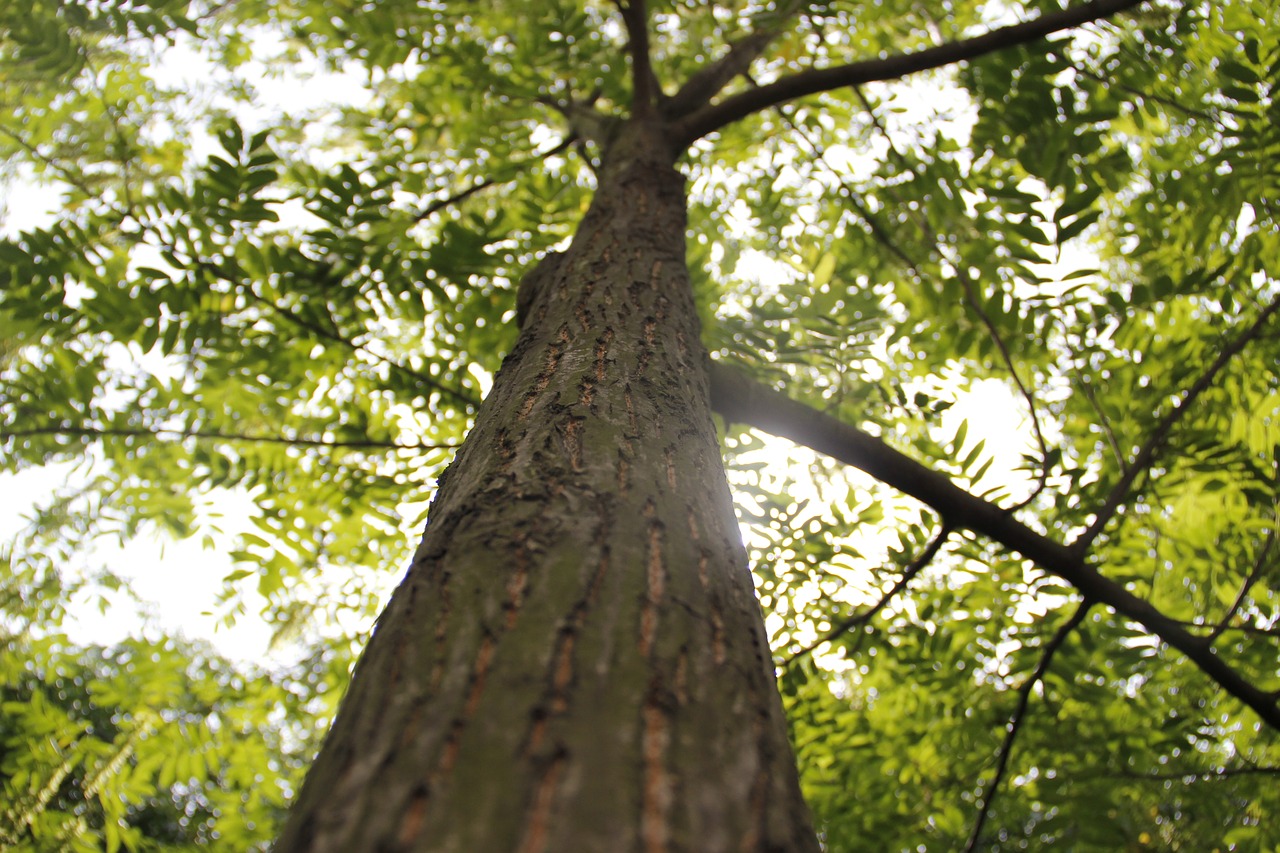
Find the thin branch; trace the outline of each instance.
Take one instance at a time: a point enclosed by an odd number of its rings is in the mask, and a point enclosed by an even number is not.
[[[1242,624],[1234,625],[1213,625],[1200,621],[1181,619],[1176,621],[1181,625],[1189,629],[1204,629],[1217,630],[1221,627],[1221,633],[1238,633],[1251,636],[1280,638],[1280,626],[1268,628],[1264,628],[1253,625]]]
[[[1144,91],[1117,81],[1100,72],[1086,68],[1064,56],[1064,60],[1068,66],[1078,73],[1092,79],[1108,89],[1117,89],[1131,95],[1140,100],[1145,100],[1160,104],[1186,116],[1203,120],[1212,126],[1220,129],[1224,126],[1219,118],[1206,112],[1186,106],[1170,98]],[[1142,65],[1140,61],[1134,65]]]
[[[869,229],[874,239],[901,261],[912,274],[919,280],[923,278],[918,265],[896,242],[860,197],[845,180],[842,174],[829,163],[825,154],[798,123],[784,105],[780,105],[776,108],[778,113],[799,139],[809,150],[811,156],[827,170],[839,187],[841,193]]]
[[[736,77],[747,72],[753,62],[785,31],[793,17],[807,4],[802,0],[793,0],[774,14],[774,26],[753,32],[730,43],[728,51],[721,57],[695,72],[673,96],[664,100],[661,106],[663,115],[670,120],[680,119],[704,107]]]
[[[129,151],[132,146],[121,127],[125,119],[123,111],[106,97],[106,93],[98,82],[98,70],[86,54],[85,64],[89,71],[88,80],[96,92],[105,114],[109,117],[116,144],[119,148],[119,163],[122,173],[121,190],[126,210],[132,211],[137,208],[132,195],[132,187],[141,183],[135,175]]]
[[[999,751],[995,772],[987,786],[965,850],[970,853],[978,849],[981,833],[1007,770],[1013,747],[1027,713],[1031,695],[1036,684],[1040,682],[1047,672],[1055,654],[1072,632],[1081,625],[1092,605],[1091,601],[1082,602],[1069,620],[1061,625],[1045,646],[1038,665],[1033,673],[1019,687],[1017,704],[1007,723],[1006,732]]]
[[[903,170],[917,177],[921,174],[898,149],[890,133],[875,111],[875,107],[867,97],[862,87],[854,86],[853,91],[863,106],[872,124],[880,134],[886,145],[888,151]],[[924,239],[936,249],[939,241],[925,207],[921,206],[918,215]],[[900,206],[905,208],[891,184],[885,184],[884,189]],[[913,271],[917,272],[917,277],[922,278],[914,264],[912,264]]]
[[[712,406],[730,421],[745,424],[808,447],[857,468],[933,508],[947,524],[985,535],[1076,587],[1086,600],[1101,603],[1139,624],[1173,648],[1178,649],[1205,674],[1254,711],[1270,726],[1280,730],[1280,708],[1272,695],[1260,689],[1215,653],[1210,644],[1088,563],[1086,553],[1056,541],[1022,524],[1009,512],[956,486],[950,479],[898,451],[876,437],[758,383],[734,368],[715,363],[711,364]]]
[[[675,94],[662,102],[662,113],[672,119],[679,119],[704,107],[733,79],[746,72],[752,63],[764,52],[775,37],[775,33],[767,31],[754,33],[732,42],[726,54],[693,74]]]
[[[415,215],[415,221],[421,222],[442,210],[457,204],[478,193],[491,187],[508,183],[516,179],[515,175],[504,178],[491,177],[480,181],[474,185],[447,197],[431,202]],[[509,164],[508,168],[518,172],[533,163],[567,150],[575,141],[573,136],[569,136],[552,148],[545,152],[533,154],[529,159],[516,163]]]
[[[443,384],[427,375],[412,369],[391,358],[381,355],[335,331],[330,331],[300,317],[289,309],[251,291],[247,294],[256,302],[272,310],[280,316],[297,326],[312,333],[318,337],[347,347],[354,351],[363,353],[381,363],[387,365],[389,369],[406,374],[431,389],[451,398],[467,407],[476,407],[480,402],[466,393]]]
[[[0,132],[24,149],[34,158],[43,163],[45,167],[57,172],[61,180],[79,191],[89,198],[100,196],[100,192],[93,190],[79,177],[53,158],[40,152],[38,148],[18,133],[0,124]]]
[[[1109,417],[1100,405],[1092,388],[1081,376],[1073,384],[1082,394],[1093,410],[1098,419],[1098,424],[1101,428],[1108,445],[1121,469],[1127,464],[1113,428]]]
[[[1009,510],[1016,510],[1028,505],[1038,497],[1046,488],[1048,476],[1048,448],[1041,424],[1036,400],[1020,376],[1010,350],[1000,332],[977,298],[973,279],[968,272],[957,267],[956,274],[964,291],[968,306],[979,318],[985,326],[1022,398],[1026,402],[1031,419],[1033,431],[1041,461],[1036,486],[1027,497]]]
[[[617,116],[595,109],[594,105],[602,95],[602,89],[598,87],[582,100],[570,98],[564,100],[548,96],[537,97],[537,102],[558,112],[568,125],[569,133],[563,145],[574,145],[593,172],[597,170],[597,165],[586,151],[586,143],[592,143],[603,153],[608,147],[618,122]]]
[[[811,69],[783,77],[769,85],[737,94],[697,110],[675,123],[672,129],[672,137],[682,148],[713,132],[766,108],[811,94],[872,82],[898,79],[918,72],[942,67],[1031,42],[1057,32],[1107,18],[1141,4],[1145,0],[1093,0],[1075,7],[1042,15],[1036,19],[996,29],[975,37],[951,42],[912,53],[818,69]]]
[[[798,658],[810,653],[820,646],[833,640],[858,626],[867,624],[895,597],[907,587],[911,581],[933,561],[952,531],[950,527],[944,524],[922,552],[906,568],[890,590],[882,596],[876,604],[847,618],[812,643],[797,651],[781,662],[781,667],[786,668],[793,664]]]
[[[334,440],[279,436],[261,436],[205,430],[195,430],[168,428],[145,429],[141,428],[46,426],[14,430],[0,431],[0,441],[16,438],[45,435],[91,438],[124,438],[137,437],[164,440],[166,436],[172,436],[179,440],[188,438],[202,440],[279,444],[295,446],[347,449],[391,450],[430,450],[455,448],[456,444],[428,444],[424,443],[408,444],[368,439],[356,440]]]
[[[853,86],[853,91],[863,107],[873,125],[884,139],[888,151],[903,170],[910,172],[914,175],[919,176],[919,172],[912,166],[903,154],[899,151],[887,129],[876,114],[874,106],[867,97],[862,86]]]
[[[1280,309],[1279,295],[1258,315],[1254,322],[1233,340],[1224,346],[1214,361],[1161,420],[1108,494],[1093,523],[1069,545],[1077,554],[1086,552],[1119,510],[1139,477],[1149,470],[1164,447],[1175,427],[1203,392],[1209,388],[1226,365],[1263,331],[1270,318]]]
[[[1255,560],[1250,573],[1241,586],[1234,601],[1208,636],[1207,641],[1212,642],[1222,635],[1228,628],[1231,621],[1243,605],[1250,590],[1262,577],[1267,566],[1267,560],[1273,548],[1276,538],[1275,529],[1269,531],[1264,544]]]
[[[658,95],[661,90],[652,65],[648,32],[648,13],[646,0],[614,0],[623,20],[628,36],[627,50],[630,58],[633,87],[632,115],[637,116],[649,115],[655,107]]]
[[[1246,766],[1244,767],[1226,767],[1210,770],[1192,770],[1180,773],[1175,771],[1159,773],[1145,773],[1122,770],[1118,772],[1104,773],[1099,775],[1129,779],[1163,782],[1170,780],[1178,780],[1197,779],[1203,781],[1215,781],[1250,775],[1280,776],[1280,767],[1270,766]]]
[[[1042,463],[1047,463],[1048,450],[1040,419],[1036,400],[1023,381],[1006,343],[987,313],[976,298],[973,279],[956,268],[969,306],[979,317],[997,348],[1008,372],[1028,408],[1032,423],[1033,431]],[[897,149],[889,133],[879,119],[861,87],[855,85],[854,91],[873,123],[884,139],[890,152],[904,170],[916,173],[906,159]],[[1039,496],[1047,486],[1048,476],[1047,464],[1040,464],[1035,488],[1020,502],[1012,507],[1011,511],[1027,506]],[[922,210],[920,215],[923,222],[926,239],[937,245],[937,239],[927,214]],[[922,278],[917,265],[910,261],[896,246],[892,246],[918,278]],[[853,195],[846,189],[846,194],[852,199]]]
[[[506,181],[500,181],[494,178],[486,178],[469,187],[444,198],[432,202],[420,210],[414,217],[416,222],[422,222],[442,210],[457,204],[482,191],[501,183],[506,183],[513,179]]]
[[[870,229],[873,237],[903,262],[917,280],[925,280],[920,267],[892,238],[839,173],[827,161],[824,154],[795,121],[783,105],[778,105],[777,110],[799,139],[807,145],[814,158],[826,168],[835,179],[841,191]],[[999,331],[976,298],[971,277],[958,272],[969,305],[982,321],[1001,355],[1006,368],[1028,408],[1032,422],[1033,431],[1042,460],[1047,460],[1048,452],[1035,399],[1022,380],[1009,349]],[[1031,503],[1047,487],[1048,467],[1041,465],[1035,488],[1019,503],[1010,508],[1011,512]],[[896,152],[886,131],[875,116],[871,106],[860,89],[855,89],[876,126],[885,137],[891,151],[896,155],[904,169],[911,170],[903,157]],[[922,213],[925,237],[936,244],[936,237],[926,215]]]

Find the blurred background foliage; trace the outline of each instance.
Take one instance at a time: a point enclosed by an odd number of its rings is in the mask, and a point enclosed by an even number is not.
[[[17,850],[264,850],[314,748],[370,624],[408,560],[432,491],[514,336],[515,283],[540,254],[567,241],[592,192],[591,150],[570,142],[560,103],[626,113],[625,35],[613,5],[597,0],[517,2],[253,0],[39,0],[0,8],[0,175],[6,186],[0,257],[0,466],[48,484],[1,547],[0,844]],[[1280,6],[1270,0],[1154,1],[1127,15],[948,69],[816,95],[757,114],[697,143],[689,155],[689,258],[712,356],[882,439],[1063,542],[1085,531],[1120,482],[1133,481],[1090,553],[1101,571],[1199,633],[1263,690],[1280,690],[1280,562],[1275,545],[1280,411],[1280,330],[1265,325],[1225,362],[1219,358],[1278,297]],[[1277,736],[1171,649],[996,544],[942,527],[932,511],[830,461],[727,422],[724,449],[777,659],[806,793],[828,850],[1273,850],[1280,842]],[[158,621],[140,636],[105,648],[75,634],[75,606],[128,594],[128,567],[97,565],[103,542],[203,538],[230,566],[214,610],[226,622],[263,620],[277,640],[263,662],[229,660]],[[824,2],[807,3],[736,91],[801,69],[920,49],[1061,6],[1058,2]],[[654,65],[669,91],[738,36],[780,24],[773,3],[651,2]],[[220,506],[246,505],[246,525],[220,526]],[[1211,380],[1184,411],[1178,401],[1207,377]]]

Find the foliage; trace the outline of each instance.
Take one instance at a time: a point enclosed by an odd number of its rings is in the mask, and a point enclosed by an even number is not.
[[[167,641],[128,640],[114,647],[75,648],[61,635],[33,639],[11,638],[6,644],[0,724],[0,770],[4,779],[0,840],[6,850],[202,849],[236,851],[265,849],[320,733],[314,722],[324,716],[325,704],[308,700],[340,674],[323,655],[289,673],[241,672],[203,646]]]
[[[252,529],[238,531],[223,609],[233,619],[259,594],[277,632],[312,644],[336,624],[370,624],[389,574],[403,567],[437,477],[514,337],[515,284],[537,256],[569,238],[593,187],[591,145],[569,140],[573,104],[621,115],[630,101],[625,32],[615,8],[597,0],[533,3],[379,2],[98,3],[44,0],[0,12],[0,151],[12,186],[40,185],[60,199],[47,222],[10,206],[0,253],[0,459],[8,472],[81,465],[33,516],[31,540],[5,549],[4,833],[32,849],[246,848],[267,838],[358,637],[345,637],[287,680],[246,672],[176,640],[77,650],[59,632],[65,604],[93,542],[159,531],[174,538],[209,533],[205,505],[229,488],[254,500]],[[1280,558],[1275,543],[1280,410],[1280,335],[1274,322],[1249,331],[1277,297],[1280,5],[1232,0],[1220,4],[1153,2],[1116,18],[903,79],[828,90],[757,112],[697,142],[682,165],[690,177],[689,251],[709,350],[765,383],[882,439],[1057,541],[1082,540],[1091,565],[1196,634],[1262,691],[1280,691]],[[772,635],[807,794],[829,851],[879,849],[1274,849],[1280,837],[1261,817],[1276,807],[1276,733],[1148,629],[1095,603],[1000,543],[949,527],[938,513],[821,457],[785,475],[763,467],[759,434],[727,422],[725,450]],[[905,3],[812,2],[790,18],[774,3],[651,3],[654,67],[669,92],[745,32],[778,31],[769,49],[727,95],[799,72],[958,39],[1059,4]],[[978,411],[964,401],[998,383],[1001,409]],[[323,95],[340,82],[361,93],[338,104]],[[282,75],[293,93],[273,98],[270,75]]]

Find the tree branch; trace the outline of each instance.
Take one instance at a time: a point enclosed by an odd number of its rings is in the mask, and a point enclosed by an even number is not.
[[[1242,584],[1232,604],[1219,620],[1217,626],[1208,634],[1207,641],[1212,642],[1222,635],[1230,626],[1231,621],[1243,606],[1250,590],[1263,576],[1268,566],[1268,559],[1276,540],[1276,534],[1273,528],[1268,534],[1262,548],[1256,558],[1249,574]]]
[[[1181,773],[1175,771],[1169,772],[1146,773],[1122,770],[1118,772],[1100,774],[1105,776],[1164,783],[1170,780],[1181,780],[1196,779],[1202,781],[1215,781],[1251,775],[1280,776],[1280,766],[1244,766],[1242,767],[1226,767],[1210,770],[1192,770]]]
[[[890,133],[875,111],[875,108],[861,86],[853,87],[854,93],[862,105],[870,120],[886,144],[888,152],[903,170],[911,172],[914,176],[919,176],[919,172],[897,148]],[[930,242],[936,242],[935,238],[930,233]],[[928,231],[933,232],[930,225]]]
[[[792,114],[782,104],[775,109],[791,130],[808,149],[810,156],[825,168],[839,188],[840,192],[869,230],[873,238],[902,262],[918,280],[923,278],[919,266],[894,239],[854,189],[847,182],[841,172],[830,164],[821,148],[795,120]],[[924,224],[927,238],[934,242],[931,228],[926,218]],[[892,143],[888,142],[892,151]]]
[[[788,439],[853,466],[935,509],[942,517],[944,523],[985,535],[1076,587],[1086,600],[1100,603],[1143,626],[1162,641],[1182,652],[1209,677],[1254,711],[1270,726],[1280,730],[1280,710],[1275,697],[1261,690],[1216,654],[1209,643],[1088,564],[1085,552],[1064,545],[1024,525],[1004,509],[959,488],[945,476],[908,457],[874,436],[753,381],[739,370],[715,363],[711,364],[712,406],[728,419]]]
[[[121,170],[120,190],[126,209],[131,211],[136,209],[132,188],[142,183],[134,173],[129,155],[130,149],[134,147],[124,133],[121,127],[125,120],[125,114],[113,100],[108,98],[100,82],[100,72],[86,52],[84,59],[85,65],[90,72],[85,78],[95,91],[102,106],[104,114],[108,117],[116,144],[119,149],[118,160]]]
[[[334,331],[327,330],[301,317],[286,307],[250,291],[246,292],[254,300],[300,328],[310,332],[320,338],[348,347],[353,351],[363,353],[373,359],[387,365],[389,369],[404,373],[420,382],[428,388],[451,398],[469,408],[474,408],[480,404],[478,400],[460,390],[449,387],[422,373],[405,366],[394,359],[379,354]]]
[[[705,107],[734,78],[747,72],[754,60],[763,54],[772,42],[785,31],[789,22],[807,3],[802,0],[793,0],[771,15],[774,20],[774,26],[753,32],[730,43],[728,52],[719,59],[707,64],[692,75],[673,96],[664,100],[661,106],[663,115],[670,120],[679,119]]]
[[[92,438],[121,438],[136,437],[161,439],[165,436],[175,436],[178,440],[186,438],[233,442],[266,443],[296,446],[344,449],[393,450],[430,450],[455,448],[457,444],[403,444],[390,441],[376,441],[371,439],[351,440],[335,440],[300,438],[292,438],[284,436],[258,436],[209,430],[196,430],[169,428],[145,429],[141,428],[91,427],[52,426],[47,426],[5,431],[0,429],[0,441],[8,439],[44,435]]]
[[[1141,100],[1160,104],[1187,116],[1199,119],[1220,130],[1225,130],[1221,118],[1208,112],[1191,108],[1172,99],[1127,85],[1094,70],[1084,67],[1078,63],[1071,61],[1070,57],[1063,57],[1067,64],[1078,73],[1088,77],[1107,88],[1123,91]]]
[[[795,121],[784,106],[778,105],[777,111],[792,130],[809,149],[811,155],[828,170],[847,200],[870,230],[873,237],[899,259],[918,280],[924,278],[919,265],[899,246],[847,183],[841,174],[828,163],[822,150]],[[1006,368],[1028,408],[1041,460],[1047,460],[1048,451],[1035,399],[1021,378],[1009,348],[998,330],[976,297],[974,280],[968,274],[958,271],[957,275],[966,294],[966,303],[981,320],[1000,353]],[[905,170],[915,172],[893,145],[892,139],[876,117],[871,105],[861,90],[855,87],[856,93],[893,154]],[[1029,504],[1047,487],[1048,469],[1041,464],[1035,488],[1018,504],[1009,510],[1013,511]],[[936,244],[937,239],[926,215],[922,211],[923,229],[927,239]]]
[[[910,564],[888,592],[883,595],[876,604],[847,618],[812,643],[792,654],[781,663],[782,668],[788,667],[797,659],[811,652],[823,644],[833,640],[857,626],[866,624],[910,583],[922,571],[932,562],[951,533],[951,529],[944,524],[922,552]]]
[[[468,188],[432,202],[422,208],[415,216],[415,221],[421,222],[438,212],[461,202],[475,194],[491,187],[513,181],[516,177],[490,177],[482,180]],[[530,158],[517,163],[508,164],[508,168],[520,170],[532,162],[539,161],[568,149],[575,142],[574,137],[570,135],[552,148],[542,153],[536,153]]]
[[[419,381],[422,385],[454,400],[471,409],[477,407],[480,401],[461,390],[452,388],[437,381],[431,377],[405,366],[394,359],[377,353],[334,330],[325,329],[299,316],[287,307],[260,295],[251,288],[245,288],[241,290],[248,298],[298,327],[315,335],[319,338],[343,345],[356,352],[360,352],[377,361],[387,365],[389,370],[401,372]],[[196,257],[191,265],[234,285],[238,284],[234,276],[228,275],[218,264]],[[173,251],[177,251],[175,247],[166,247]]]
[[[654,109],[661,90],[651,62],[648,32],[648,13],[646,0],[615,0],[628,35],[628,53],[630,58],[633,84],[632,115],[641,116],[650,114]]]
[[[1118,512],[1137,479],[1147,472],[1166,443],[1173,429],[1200,395],[1212,385],[1217,376],[1230,360],[1261,334],[1269,320],[1280,308],[1280,296],[1277,296],[1240,335],[1223,347],[1214,361],[1161,420],[1112,488],[1092,524],[1070,544],[1071,549],[1079,553],[1085,553],[1105,527]]]
[[[965,293],[967,306],[978,316],[996,347],[1007,370],[1028,408],[1034,437],[1041,462],[1035,487],[1023,500],[1009,510],[1014,511],[1030,504],[1046,489],[1048,478],[1048,447],[1042,428],[1035,397],[1021,378],[1009,347],[998,329],[977,297],[976,286],[972,276],[960,264],[956,264],[956,275]]]
[[[911,74],[977,58],[986,54],[1027,43],[1057,32],[1109,17],[1141,4],[1145,0],[1092,0],[1078,6],[1057,12],[1043,14],[1037,19],[996,29],[975,37],[947,43],[915,52],[820,69],[811,69],[787,76],[761,88],[746,91],[696,110],[674,123],[671,138],[684,147],[713,132],[766,108],[812,94],[865,83],[898,79]]]
[[[55,171],[63,182],[78,190],[88,198],[100,197],[101,193],[92,189],[84,182],[83,178],[77,175],[50,156],[44,154],[34,145],[18,133],[0,124],[0,132],[26,151],[35,159],[41,162],[45,167]]]
[[[1046,645],[1036,669],[1019,687],[1017,704],[1007,723],[1006,732],[998,754],[996,769],[989,783],[965,849],[969,853],[978,849],[981,833],[1006,772],[1014,744],[1026,715],[1033,689],[1045,676],[1057,651],[1073,631],[1081,625],[1093,602],[1084,601],[1066,623],[1061,625]]]
[[[1189,629],[1214,631],[1219,636],[1228,632],[1251,636],[1280,638],[1280,626],[1265,628],[1249,624],[1224,625],[1220,623],[1216,625],[1207,622],[1190,619],[1179,619],[1177,623]]]
[[[1077,371],[1076,379],[1072,382],[1072,386],[1080,391],[1093,410],[1098,420],[1097,424],[1101,429],[1109,447],[1122,472],[1127,464],[1109,417],[1098,402],[1097,397],[1091,386]]]
[[[729,49],[725,55],[695,72],[674,95],[664,100],[661,108],[664,115],[670,119],[679,119],[704,107],[734,78],[746,72],[755,59],[762,54],[777,35],[777,31],[763,31],[750,34],[730,43]]]

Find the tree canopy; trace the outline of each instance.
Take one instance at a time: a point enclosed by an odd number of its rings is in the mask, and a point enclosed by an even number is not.
[[[408,559],[433,489],[516,336],[517,284],[540,256],[566,244],[591,197],[600,145],[646,87],[678,120],[690,197],[688,251],[729,472],[768,627],[804,789],[826,849],[1272,850],[1280,837],[1263,815],[1280,807],[1280,551],[1276,548],[1280,434],[1280,209],[1279,5],[1274,2],[745,2],[557,0],[542,3],[37,0],[0,9],[0,147],[9,194],[0,246],[0,466],[11,473],[43,468],[65,481],[1,550],[0,843],[19,849],[251,849],[269,844],[384,594]],[[122,579],[88,564],[94,542],[154,534],[234,542],[221,610],[228,619],[266,619],[298,661],[250,671],[182,638],[85,648],[67,636],[66,603],[77,590],[110,588]],[[233,493],[253,500],[251,529],[217,531],[217,506]],[[788,468],[766,464],[764,433],[794,441]],[[48,217],[15,204],[33,186],[56,200]]]

